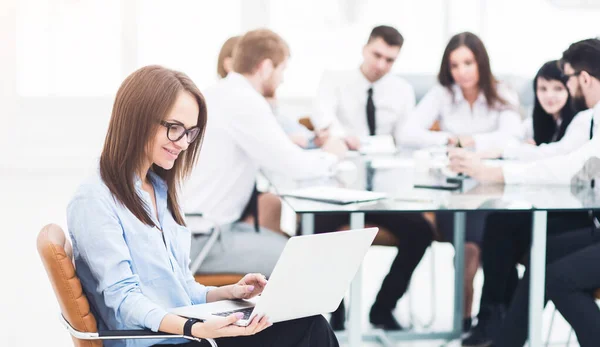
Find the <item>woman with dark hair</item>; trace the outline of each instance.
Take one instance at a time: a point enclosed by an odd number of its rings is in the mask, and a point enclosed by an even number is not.
[[[422,147],[438,145],[452,145],[483,150],[502,146],[508,141],[519,136],[520,118],[517,112],[518,97],[504,85],[498,82],[491,72],[489,57],[483,42],[475,35],[469,32],[463,32],[452,37],[444,52],[438,77],[439,85],[433,87],[422,99],[409,118],[402,132],[401,143],[413,147]],[[439,121],[440,131],[428,131],[436,121]]]
[[[564,135],[567,128],[575,115],[575,113],[570,102],[570,96],[557,60],[546,62],[539,70],[534,79],[534,83],[535,100],[532,119],[528,124],[531,124],[531,134],[528,127],[526,131],[526,139],[533,138],[535,144],[538,145],[559,141]]]
[[[533,81],[535,99],[532,117],[528,118],[523,124],[523,134],[521,139],[526,142],[517,141],[509,144],[504,148],[479,152],[478,156],[483,159],[500,158],[523,160],[536,160],[568,153],[584,144],[589,138],[589,131],[591,116],[590,111],[578,112],[583,110],[575,109],[574,104],[568,90],[558,61],[554,60],[546,63],[540,68]]]
[[[98,321],[99,330],[126,330],[147,329],[200,338],[216,338],[220,346],[338,346],[336,338],[323,316],[302,319],[271,325],[267,317],[256,317],[247,328],[234,325],[240,314],[198,322],[168,313],[167,308],[232,299],[250,298],[259,295],[266,285],[266,279],[261,274],[248,274],[236,284],[215,288],[196,283],[190,269],[190,232],[186,226],[179,202],[178,192],[182,180],[188,176],[198,158],[207,119],[207,110],[204,98],[196,86],[185,74],[156,66],[148,66],[135,71],[123,83],[117,93],[97,173],[78,188],[67,209],[68,228],[72,239],[77,273]],[[106,340],[105,346],[152,346],[166,341],[158,339]],[[190,346],[201,345],[181,338],[168,343]]]

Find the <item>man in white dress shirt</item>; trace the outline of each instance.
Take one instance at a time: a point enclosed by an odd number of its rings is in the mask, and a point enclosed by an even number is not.
[[[364,59],[359,68],[343,72],[339,72],[323,78],[316,100],[314,113],[311,118],[317,131],[329,131],[330,135],[344,138],[349,148],[355,150],[360,148],[360,138],[372,135],[393,135],[397,143],[404,120],[415,104],[415,96],[412,87],[404,80],[390,72],[403,44],[403,37],[396,29],[388,26],[379,26],[373,29],[363,50]],[[377,327],[387,330],[399,330],[403,329],[392,314],[397,302],[407,289],[412,274],[433,238],[433,227],[419,214],[366,214],[366,223],[388,230],[395,236],[398,252],[384,281],[369,314],[370,322]],[[348,224],[349,218],[348,214],[315,215],[315,232],[333,231]],[[343,304],[332,314],[331,323],[334,330],[342,330],[344,326],[344,309]]]
[[[262,227],[253,226],[241,220],[255,188],[256,176],[261,168],[282,174],[293,179],[305,179],[330,175],[338,159],[333,154],[304,150],[292,143],[277,122],[270,106],[264,96],[273,94],[274,90],[280,85],[289,54],[289,48],[280,36],[270,30],[262,29],[248,32],[240,39],[234,55],[233,72],[205,92],[209,113],[201,155],[192,176],[184,187],[185,209],[187,213],[201,213],[204,217],[195,225],[190,221],[192,231],[206,229],[206,225],[218,225],[222,231],[219,241],[212,249],[203,263],[200,272],[207,273],[236,273],[259,272],[269,276],[287,240],[284,236]],[[192,259],[198,254],[207,241],[207,237],[199,234],[192,238]]]
[[[359,68],[346,71],[327,72],[322,78],[318,91],[311,120],[317,131],[328,131],[331,135],[344,138],[349,148],[356,151],[360,146],[360,138],[372,135],[393,135],[397,143],[403,122],[415,105],[415,92],[408,82],[396,75],[390,73],[391,69],[399,54],[404,40],[402,36],[395,28],[387,26],[378,26],[373,29],[366,44],[363,49],[363,61]]]

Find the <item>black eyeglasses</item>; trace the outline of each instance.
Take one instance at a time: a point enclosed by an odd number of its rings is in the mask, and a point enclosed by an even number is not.
[[[564,81],[568,81],[572,77],[580,75],[583,71],[582,69],[582,71],[578,71],[571,74],[565,74],[564,71],[562,75],[564,80]]]
[[[170,141],[175,142],[179,141],[183,136],[187,135],[187,140],[188,144],[189,144],[196,140],[200,132],[200,127],[196,126],[186,129],[182,124],[176,123],[172,123],[164,121],[161,121],[160,124],[167,128],[167,137]]]

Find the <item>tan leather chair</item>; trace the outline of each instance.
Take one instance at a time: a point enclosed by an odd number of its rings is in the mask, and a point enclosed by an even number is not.
[[[182,338],[184,336],[146,330],[132,330],[98,331],[96,319],[92,313],[80,281],[75,271],[71,244],[60,227],[54,224],[49,224],[40,231],[37,240],[37,249],[45,268],[59,304],[61,312],[60,319],[71,335],[75,347],[102,347],[102,340],[113,339],[125,339],[154,338],[161,339]],[[206,339],[213,346],[217,346],[213,340]],[[198,341],[201,339],[192,339]]]
[[[227,285],[234,284],[238,282],[243,278],[244,274],[233,274],[220,273],[216,274],[202,274],[194,276],[196,281],[201,284],[207,286],[215,286],[217,287]]]

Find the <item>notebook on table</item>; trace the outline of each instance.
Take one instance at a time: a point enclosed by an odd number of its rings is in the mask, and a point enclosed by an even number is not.
[[[387,194],[383,193],[343,188],[331,187],[309,187],[290,191],[282,192],[279,194],[284,197],[291,197],[335,204],[346,204],[366,202],[375,201],[387,198]]]

